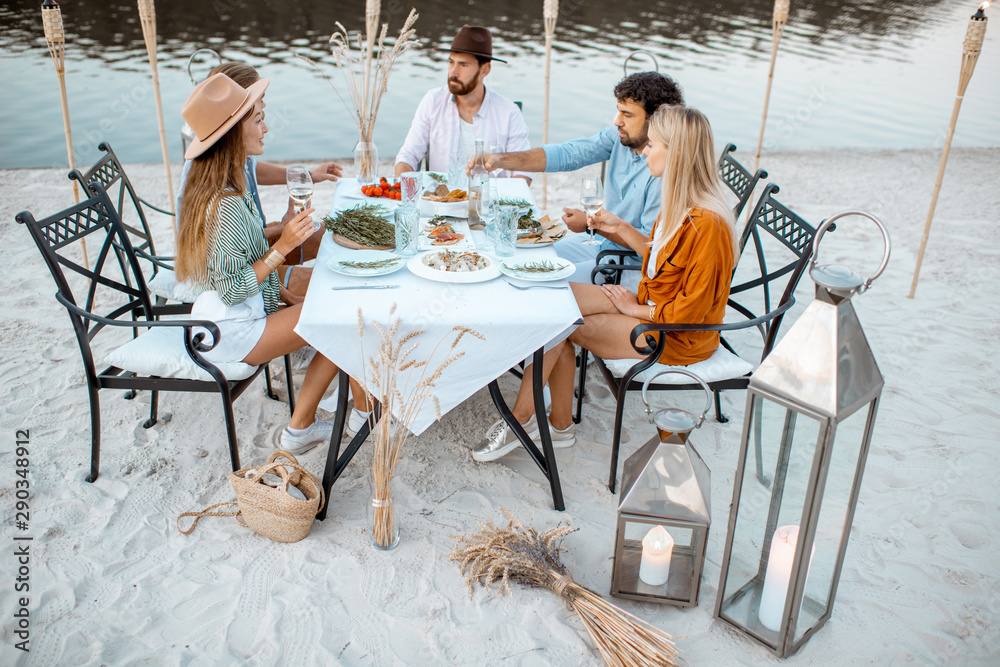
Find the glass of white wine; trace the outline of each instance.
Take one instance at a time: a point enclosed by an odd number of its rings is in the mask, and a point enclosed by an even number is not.
[[[309,169],[305,165],[299,164],[294,164],[286,168],[286,181],[290,197],[295,201],[294,213],[299,213],[306,207],[314,192],[314,186]],[[313,224],[313,232],[317,231],[320,227],[319,221],[314,219]]]
[[[599,178],[583,178],[581,186],[581,192],[580,197],[581,205],[588,216],[592,216],[598,212],[603,207],[605,198],[602,182]],[[582,242],[586,245],[598,245],[602,243],[602,240],[595,238],[593,228],[589,229],[590,237]]]

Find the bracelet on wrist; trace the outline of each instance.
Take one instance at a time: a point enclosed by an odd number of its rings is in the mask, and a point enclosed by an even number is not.
[[[272,248],[271,248],[263,255],[262,260],[269,270],[271,272],[275,271],[285,260],[284,255]]]
[[[655,321],[655,305],[651,305],[649,308],[649,319],[651,322]]]

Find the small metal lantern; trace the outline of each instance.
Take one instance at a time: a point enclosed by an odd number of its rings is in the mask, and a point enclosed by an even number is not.
[[[657,426],[658,434],[624,462],[623,484],[619,509],[611,594],[617,597],[669,604],[686,607],[697,605],[711,516],[710,501],[710,470],[688,440],[688,434],[702,424],[711,405],[712,392],[698,376],[687,371],[665,371],[646,380],[642,389],[642,397],[651,421]],[[646,395],[649,384],[656,378],[667,373],[678,373],[689,376],[701,384],[708,397],[700,418],[678,409],[668,409],[652,413]]]
[[[830,617],[846,551],[881,392],[884,383],[850,299],[867,290],[888,264],[890,245],[886,227],[871,214],[849,210],[825,221],[814,236],[810,275],[817,285],[816,297],[751,377],[725,548],[714,615],[757,640],[783,658],[797,651]],[[855,214],[869,219],[879,227],[884,241],[884,257],[875,274],[865,280],[849,268],[817,265],[819,240],[837,219]],[[774,470],[773,481],[752,473],[746,466],[754,466],[752,438],[764,468]]]

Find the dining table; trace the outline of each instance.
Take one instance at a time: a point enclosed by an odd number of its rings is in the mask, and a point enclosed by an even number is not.
[[[402,263],[399,269],[380,275],[352,275],[342,263],[365,252],[342,247],[328,230],[322,239],[296,331],[310,345],[340,368],[336,418],[322,478],[327,499],[334,484],[364,443],[378,419],[385,418],[377,404],[373,416],[342,451],[340,445],[347,416],[348,377],[354,378],[368,391],[377,396],[369,358],[376,354],[382,339],[376,323],[384,329],[398,319],[397,339],[417,331],[420,348],[414,359],[426,358],[434,350],[427,366],[434,368],[447,356],[459,356],[443,370],[431,389],[433,400],[425,400],[418,411],[407,418],[410,433],[417,435],[486,386],[496,407],[549,482],[554,506],[559,511],[565,508],[544,405],[541,373],[532,373],[539,444],[531,440],[511,412],[500,391],[498,377],[528,362],[540,367],[545,348],[565,338],[583,320],[566,279],[525,277],[506,269],[534,262],[559,261],[552,243],[518,245],[512,258],[499,258],[493,255],[485,232],[465,229],[470,239],[462,242],[491,259],[491,268],[504,264],[504,273],[495,269],[478,275],[429,271],[421,261],[424,251]],[[391,210],[401,203],[363,195],[357,179],[347,178],[339,180],[329,215],[366,203],[381,203]],[[495,178],[491,180],[496,197],[534,202],[527,182],[520,178]],[[413,388],[423,368],[409,368],[398,375],[397,386]],[[450,347],[455,327],[467,327],[480,335],[463,335],[454,348]],[[407,397],[392,404],[399,411]],[[326,507],[316,517],[326,518]]]

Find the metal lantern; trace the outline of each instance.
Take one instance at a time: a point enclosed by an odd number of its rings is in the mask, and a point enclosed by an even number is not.
[[[885,268],[891,251],[886,227],[871,214],[849,210],[825,221],[814,236],[810,275],[816,283],[816,297],[754,373],[750,382],[715,615],[765,645],[782,658],[796,652],[830,617],[843,564],[883,384],[883,380],[850,299],[867,290]],[[856,215],[870,219],[881,230],[885,255],[875,274],[865,280],[849,268],[817,265],[818,247],[823,234],[839,218]],[[774,470],[772,481],[747,470],[759,462],[758,469]],[[755,447],[760,461],[751,461]]]
[[[702,424],[711,405],[711,392],[701,378],[687,371],[664,371],[646,380],[642,389],[642,397],[651,420],[657,426],[658,434],[624,462],[623,484],[619,509],[611,594],[618,597],[689,607],[697,604],[711,517],[710,500],[710,470],[687,438],[691,432]],[[701,384],[708,397],[700,418],[678,409],[668,409],[652,413],[646,395],[649,384],[656,378],[667,373],[678,373],[689,376]]]

